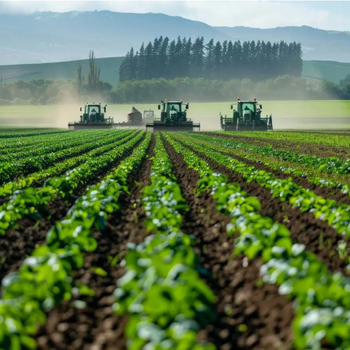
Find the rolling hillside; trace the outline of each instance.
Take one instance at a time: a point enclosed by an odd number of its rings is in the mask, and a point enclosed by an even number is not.
[[[83,74],[87,73],[88,65],[88,60],[78,60],[65,62],[38,64],[12,65],[0,66],[0,74],[4,82],[19,80],[42,79],[65,79],[70,80],[76,78],[76,73],[79,62],[82,63]],[[327,61],[303,61],[303,76],[308,78],[321,79],[325,79],[337,83],[350,73],[350,63],[346,63]],[[101,80],[108,82],[114,86],[119,82],[119,67],[124,57],[115,57],[113,58],[104,58],[96,59],[97,64],[101,69]]]
[[[350,63],[346,63],[330,61],[303,61],[303,76],[311,78],[324,79],[337,83],[341,80],[345,78],[350,72]]]
[[[82,63],[82,72],[85,76],[88,70],[88,59],[84,60],[51,63],[35,64],[13,65],[0,66],[0,75],[5,82],[8,81],[38,79],[56,79],[71,80],[76,78],[78,64]],[[108,58],[96,59],[97,64],[101,67],[101,73],[100,77],[102,81],[108,82],[114,86],[119,82],[119,67],[124,57],[114,57],[112,58]]]

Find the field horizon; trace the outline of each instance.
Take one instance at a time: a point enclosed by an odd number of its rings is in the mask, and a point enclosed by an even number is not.
[[[268,115],[272,114],[275,129],[331,129],[333,130],[350,128],[350,101],[342,100],[309,100],[303,101],[298,100],[294,101],[259,101],[263,106],[263,115]],[[49,127],[68,128],[67,123],[79,120],[80,113],[79,109],[82,104],[76,103],[67,103],[67,104],[40,106],[0,106],[0,127],[16,126],[37,127]],[[195,122],[201,122],[201,130],[216,130],[220,129],[220,124],[219,113],[226,115],[231,115],[232,111],[229,106],[234,102],[230,101],[224,102],[214,102],[198,103],[190,101],[188,116]],[[143,110],[152,109],[155,111],[155,115],[159,117],[159,112],[157,108],[158,104],[149,103],[147,104],[113,104],[107,105],[107,111],[106,115],[113,117],[115,122],[121,122],[126,121],[127,115],[131,110],[133,106],[143,114]]]

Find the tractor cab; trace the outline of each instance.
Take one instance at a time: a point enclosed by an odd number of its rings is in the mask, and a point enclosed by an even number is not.
[[[234,118],[236,113],[236,118],[240,118],[240,123],[243,123],[250,124],[254,122],[259,122],[261,117],[262,105],[259,105],[255,99],[253,102],[242,102],[238,99],[237,105],[235,109],[233,104],[230,109],[234,109]]]
[[[272,115],[264,117],[261,116],[262,110],[262,105],[257,102],[256,98],[252,101],[242,101],[238,97],[236,105],[231,105],[231,109],[233,109],[233,116],[232,118],[220,115],[221,129],[225,130],[238,131],[251,130],[268,131],[273,130],[272,121]]]
[[[146,122],[146,131],[194,131],[200,130],[200,123],[194,123],[187,116],[187,112],[189,108],[189,103],[184,104],[182,100],[178,101],[169,101],[166,99],[161,101],[163,105],[158,105],[158,109],[161,110],[160,118],[154,118],[153,122]]]
[[[114,119],[111,117],[105,118],[106,108],[106,104],[103,108],[99,102],[98,104],[92,103],[87,103],[84,107],[80,107],[80,112],[84,112],[80,116],[80,120],[77,122],[69,122],[68,125],[69,129],[75,130],[84,129],[109,129],[114,127]]]
[[[163,106],[161,114],[161,120],[168,123],[178,123],[185,122],[186,120],[186,115],[188,108],[189,110],[189,106],[188,102],[184,107],[182,100],[178,101],[169,101],[165,100],[164,102],[162,101]],[[162,105],[158,105],[158,109],[160,110]]]
[[[106,111],[106,106],[103,107],[103,111],[102,113],[102,108],[100,104],[86,104],[84,108],[84,112],[83,113],[80,117],[81,122],[94,122],[92,123],[99,122],[104,122],[104,114]],[[80,107],[80,111],[82,111],[82,107]]]

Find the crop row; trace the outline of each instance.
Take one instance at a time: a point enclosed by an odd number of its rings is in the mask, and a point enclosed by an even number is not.
[[[348,135],[338,135],[322,133],[322,134],[313,133],[297,132],[282,132],[274,131],[273,133],[267,132],[261,132],[244,132],[244,136],[248,138],[260,138],[270,140],[292,141],[296,142],[311,143],[328,145],[333,146],[339,146],[350,147],[350,141]],[[242,133],[230,132],[224,132],[233,135],[242,136]]]
[[[220,153],[225,151],[226,148],[216,147],[217,151],[213,150],[197,140],[187,138],[182,136],[180,139],[186,144],[191,146],[197,151],[201,153],[205,150],[205,155],[210,158],[225,166],[229,169],[239,173],[249,182],[255,181],[265,188],[271,190],[272,197],[277,197],[282,201],[288,201],[293,207],[297,207],[303,212],[312,212],[315,218],[326,222],[340,234],[350,236],[350,207],[345,204],[338,205],[337,201],[318,196],[312,191],[297,185],[290,179],[280,180],[274,174],[264,170],[257,170],[254,166],[250,166],[233,158]]]
[[[350,196],[349,186],[343,183],[327,180],[316,174],[322,173],[322,167],[320,169],[309,167],[302,162],[295,163],[290,163],[294,161],[289,160],[285,161],[289,165],[281,165],[282,160],[279,156],[271,155],[271,151],[265,152],[260,147],[260,152],[256,152],[256,148],[253,148],[251,145],[217,137],[211,137],[199,135],[200,136],[194,135],[192,136],[208,143],[208,146],[215,150],[219,146],[226,149],[226,151],[249,160],[257,161],[274,169],[281,171],[286,174],[291,174],[305,178],[309,181],[321,187],[327,187],[333,189],[338,189],[343,193],[348,193]],[[302,167],[302,169],[298,169],[298,165]],[[334,173],[330,174],[334,176]]]
[[[72,271],[81,268],[83,264],[83,253],[95,251],[97,243],[92,234],[92,230],[104,231],[108,215],[120,209],[120,196],[122,192],[128,192],[128,178],[133,170],[139,166],[147,151],[151,138],[149,134],[146,137],[128,158],[124,160],[99,183],[88,188],[86,193],[78,199],[65,218],[55,224],[47,234],[47,244],[39,247],[24,261],[18,272],[7,275],[3,280],[2,299],[0,303],[0,348],[5,349],[18,350],[24,347],[28,349],[36,349],[36,343],[33,338],[39,326],[45,323],[46,318],[45,311],[51,310],[62,302],[70,300],[73,295],[90,295],[92,291],[84,284],[72,285]]]
[[[98,156],[113,149],[114,147],[118,147],[121,143],[129,140],[136,135],[137,131],[123,131],[109,138],[104,139],[98,146],[96,143],[96,148],[82,155],[70,158],[58,163],[53,166],[31,174],[25,177],[19,178],[15,181],[6,183],[0,187],[0,197],[4,197],[12,195],[15,191],[24,189],[40,181],[52,176],[61,174],[89,160],[93,157]]]
[[[88,151],[105,144],[107,141],[98,139],[97,141],[87,142],[83,142],[81,145],[70,148],[64,149],[55,153],[50,153],[33,157],[24,158],[16,162],[6,162],[1,164],[0,169],[0,184],[4,183],[11,180],[17,176],[30,174],[30,173],[41,170],[53,165],[57,162]],[[112,141],[110,139],[107,143]]]
[[[35,157],[55,152],[69,148],[72,148],[83,144],[90,143],[103,138],[108,138],[112,135],[116,135],[118,131],[112,130],[104,133],[100,132],[89,135],[85,133],[81,134],[76,134],[72,133],[60,135],[54,139],[46,140],[45,142],[41,142],[40,145],[35,145],[29,148],[27,147],[24,149],[9,150],[7,154],[4,154],[7,152],[1,152],[0,159],[0,164],[6,162],[15,162],[15,161],[35,156]]]
[[[231,171],[239,173],[247,183],[256,182],[262,187],[270,190],[272,196],[287,201],[304,212],[310,212],[333,227],[341,234],[350,235],[350,207],[319,196],[288,179],[283,181],[268,171],[259,170],[234,158],[234,151],[227,157],[227,142],[217,138],[185,133],[180,134],[162,133],[151,134],[135,131],[121,131],[113,137],[103,138],[108,142],[89,152],[69,159],[19,180],[0,187],[4,196],[11,196],[0,208],[0,236],[24,216],[41,214],[41,209],[59,196],[66,198],[91,183],[96,184],[101,174],[114,167],[102,181],[93,186],[89,186],[64,217],[47,232],[46,243],[34,250],[17,271],[6,276],[3,280],[0,304],[0,349],[8,350],[35,349],[38,326],[46,324],[46,314],[63,303],[84,296],[92,296],[94,291],[75,277],[77,272],[82,270],[87,253],[95,252],[106,227],[111,227],[110,215],[122,209],[122,193],[128,193],[131,180],[145,158],[152,138],[156,140],[149,186],[143,188],[140,196],[146,219],[144,223],[149,236],[140,245],[129,243],[127,253],[121,265],[127,272],[117,281],[113,309],[118,315],[125,315],[128,321],[125,331],[129,349],[150,349],[215,350],[214,344],[199,341],[198,332],[215,323],[214,304],[217,300],[214,294],[202,279],[202,275],[209,276],[211,272],[203,270],[193,248],[195,241],[185,232],[190,220],[184,215],[189,208],[181,191],[184,180],[178,180],[175,175],[183,161],[198,174],[199,180],[195,192],[196,196],[210,196],[216,203],[216,210],[231,218],[226,233],[235,237],[234,256],[246,256],[248,264],[253,260],[264,261],[260,271],[264,283],[279,286],[279,293],[293,300],[295,311],[293,326],[294,348],[313,350],[323,348],[350,349],[350,280],[340,273],[332,274],[318,258],[297,241],[292,239],[289,230],[282,224],[260,214],[261,204],[257,198],[247,196],[238,183],[229,183],[226,176],[215,171],[204,159],[210,159]],[[184,157],[180,163],[172,163],[175,151]],[[27,187],[49,177],[41,188]],[[80,300],[69,305],[84,309],[84,302]],[[246,154],[240,148],[236,148],[237,154]],[[234,326],[228,332],[239,332]]]
[[[313,155],[308,155],[282,149],[275,149],[271,147],[263,147],[246,143],[236,141],[232,139],[225,139],[226,144],[235,149],[243,149],[256,154],[260,154],[266,156],[279,158],[283,160],[297,163],[309,168],[316,168],[318,172],[322,173],[337,174],[350,174],[350,161],[344,161],[340,159],[335,157],[327,158],[318,157]]]
[[[142,201],[147,216],[146,225],[148,231],[154,233],[138,246],[129,243],[129,249],[124,261],[127,272],[118,282],[118,287],[115,292],[116,300],[114,307],[117,313],[129,315],[129,320],[126,331],[127,336],[131,342],[130,348],[135,350],[142,349],[178,349],[189,350],[214,349],[212,345],[198,343],[197,332],[213,320],[212,304],[215,299],[212,292],[201,279],[198,272],[198,264],[197,257],[191,247],[191,237],[181,232],[182,214],[187,208],[186,204],[172,171],[172,166],[159,135],[157,134],[155,153],[151,170],[151,185],[142,190]]]
[[[67,130],[44,130],[42,131],[38,129],[37,130],[25,132],[11,132],[11,131],[0,133],[0,139],[5,139],[23,137],[30,137],[39,135],[42,136],[40,135],[60,134],[70,132]]]
[[[97,171],[106,169],[113,164],[132,148],[144,137],[144,133],[140,133],[136,137],[132,137],[128,142],[124,143],[124,140],[119,141],[119,146],[113,148],[108,152],[98,157],[87,159],[85,163],[61,176],[49,178],[41,189],[31,187],[18,191],[10,197],[9,201],[3,204],[0,208],[0,235],[5,234],[6,230],[16,227],[17,222],[25,215],[38,216],[42,208],[45,207],[58,196],[64,198],[70,195],[76,189],[84,185],[89,181],[95,178]]]
[[[35,136],[27,137],[22,137],[18,138],[16,137],[10,138],[0,139],[0,150],[7,153],[11,151],[16,151],[27,148],[29,149],[36,145],[40,145],[43,143],[47,143],[48,139],[54,141],[61,138],[69,135],[73,135],[73,132],[59,132],[48,135],[43,134],[43,135],[39,134]],[[81,132],[75,132],[77,137]],[[84,130],[82,133],[85,133]]]
[[[176,151],[182,154],[188,166],[199,172],[198,194],[209,189],[213,198],[217,200],[217,210],[225,213],[233,219],[226,232],[230,235],[238,233],[235,243],[235,255],[245,254],[250,260],[259,256],[266,263],[260,268],[264,283],[276,284],[280,286],[279,290],[280,294],[287,295],[295,300],[296,317],[293,323],[294,337],[294,344],[297,349],[318,349],[327,344],[333,348],[342,349],[350,349],[350,299],[348,293],[350,286],[350,280],[339,274],[330,274],[323,263],[319,261],[315,255],[306,251],[304,246],[292,241],[289,231],[285,226],[275,222],[271,218],[261,216],[258,212],[260,208],[260,202],[254,197],[247,197],[245,192],[241,191],[239,184],[228,184],[225,176],[213,172],[208,165],[191,151],[169,135],[165,135]]]

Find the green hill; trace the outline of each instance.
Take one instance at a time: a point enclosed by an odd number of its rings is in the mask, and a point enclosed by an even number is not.
[[[11,65],[0,66],[0,75],[4,82],[17,80],[44,79],[64,79],[71,80],[76,78],[77,74],[77,70],[79,62],[82,64],[82,72],[85,76],[88,71],[88,59],[82,60],[63,62],[35,64]],[[102,81],[108,82],[114,86],[119,82],[119,67],[124,57],[114,57],[112,58],[104,58],[96,59],[96,63],[101,69],[101,73],[100,77]]]
[[[331,61],[303,61],[303,75],[304,77],[320,79],[325,79],[333,82],[338,83],[343,79],[350,73],[350,63],[346,63]]]
[[[75,79],[79,61],[82,65],[83,74],[86,74],[88,70],[88,59],[82,60],[64,62],[35,64],[13,65],[0,66],[0,75],[4,82],[19,80],[42,79],[65,79],[69,80]],[[330,61],[303,61],[303,76],[308,78],[319,79],[326,79],[337,83],[350,73],[350,63],[345,63]],[[101,80],[108,82],[115,87],[119,81],[119,67],[124,57],[116,57],[112,58],[96,58],[97,65],[101,68]]]

